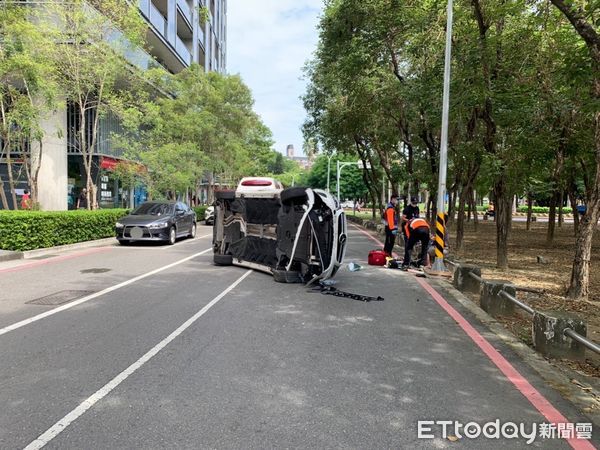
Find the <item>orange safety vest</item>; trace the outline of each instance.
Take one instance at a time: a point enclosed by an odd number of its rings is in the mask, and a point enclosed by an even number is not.
[[[429,229],[429,225],[426,220],[425,220],[421,218],[415,218],[408,222],[405,226],[405,233],[408,239],[409,236],[410,238],[410,232],[411,230],[415,230],[419,228],[425,228]]]

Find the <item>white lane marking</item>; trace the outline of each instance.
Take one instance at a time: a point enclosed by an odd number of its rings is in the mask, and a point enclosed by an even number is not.
[[[93,394],[27,446],[25,450],[41,449],[87,411],[151,359],[188,328],[226,295],[245,279],[253,270],[248,270],[239,278],[205,306],[159,343],[109,382]]]
[[[197,239],[201,239],[206,237],[213,236],[212,232],[211,234],[201,235],[203,236],[197,236],[197,237],[193,239],[189,239],[187,238],[182,241],[177,242],[173,245],[166,245],[160,248],[160,250],[167,250],[176,246],[186,245],[189,244],[194,243]]]
[[[156,274],[168,269],[174,267],[213,250],[210,248],[182,259],[175,262],[130,279],[95,293],[91,294],[73,302],[67,304],[45,312],[21,321],[0,329],[0,335],[4,334],[30,324],[88,301],[136,282],[140,280]]]

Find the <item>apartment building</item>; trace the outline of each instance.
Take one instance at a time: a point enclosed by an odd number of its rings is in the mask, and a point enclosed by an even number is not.
[[[196,62],[207,71],[225,72],[226,68],[227,0],[137,0],[141,15],[148,24],[146,48],[127,52],[124,56],[130,63],[142,70],[160,65],[171,73],[177,73]],[[42,125],[46,132],[43,144],[43,154],[38,183],[40,207],[44,210],[66,210],[75,208],[76,199],[84,184],[83,159],[77,148],[78,112],[73,104],[67,103],[65,110],[57,111],[51,116],[44,119]],[[145,192],[143,188],[124,192],[119,183],[111,171],[123,156],[112,144],[112,136],[120,130],[121,126],[117,118],[110,114],[100,119],[92,174],[97,183],[99,203],[101,207],[134,206],[145,199]],[[27,188],[27,181],[21,178],[16,185],[17,199]],[[0,161],[0,175],[7,180],[6,164]],[[207,14],[209,20],[203,20]],[[7,191],[7,198],[12,197]],[[8,182],[4,189],[8,190]]]

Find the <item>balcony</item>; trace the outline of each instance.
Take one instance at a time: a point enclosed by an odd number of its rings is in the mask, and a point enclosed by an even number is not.
[[[193,15],[192,10],[188,4],[186,0],[177,0],[177,5],[183,16],[187,21],[191,29],[193,22]]]
[[[192,60],[192,56],[190,52],[187,47],[181,39],[177,35],[176,40],[176,45],[175,45],[178,55],[183,59],[187,66],[191,65]]]
[[[168,21],[156,7],[150,1],[149,8],[149,18],[151,23],[162,36],[165,37],[167,36],[168,26]]]

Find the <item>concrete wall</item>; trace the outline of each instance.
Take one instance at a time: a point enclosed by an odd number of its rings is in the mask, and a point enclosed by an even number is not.
[[[63,107],[42,119],[41,125],[45,133],[42,146],[41,162],[38,182],[39,202],[42,210],[67,210],[67,178],[68,174],[67,163],[67,120],[66,109]],[[32,143],[32,158],[35,166],[38,160],[39,150],[38,143]]]

